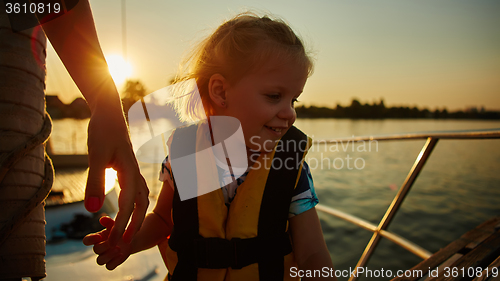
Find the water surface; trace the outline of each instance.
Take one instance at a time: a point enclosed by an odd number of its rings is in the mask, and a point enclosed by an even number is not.
[[[500,172],[500,140],[440,140],[401,208],[388,229],[431,251],[435,252],[490,217],[500,215]],[[425,141],[421,140],[406,141],[387,141],[375,143],[343,143],[334,148],[323,145],[314,146],[306,157],[313,174],[315,187],[321,203],[358,216],[375,224],[379,222],[403,182]],[[295,125],[316,140],[359,136],[382,135],[418,132],[500,128],[500,121],[454,120],[365,120],[331,119],[298,119]],[[341,270],[354,267],[371,235],[368,231],[356,227],[336,218],[320,214],[325,238],[336,268]],[[55,120],[52,141],[54,153],[84,153],[86,149],[86,127],[89,120]],[[383,239],[368,265],[368,269],[404,270],[420,262],[419,258]],[[159,164],[141,163],[141,168],[153,194],[158,194],[160,184],[157,180]],[[138,135],[145,139],[149,138],[149,128],[143,127],[131,130],[131,135]],[[155,120],[163,123],[168,126],[167,120]]]

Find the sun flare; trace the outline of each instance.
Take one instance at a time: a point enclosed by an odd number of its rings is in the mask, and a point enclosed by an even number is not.
[[[131,76],[132,72],[132,66],[127,61],[126,62],[122,56],[114,54],[106,56],[106,59],[108,66],[109,71],[116,85],[122,84],[127,78]]]
[[[105,171],[105,193],[107,193],[113,189],[117,180],[117,173],[114,169],[110,168],[107,168]]]

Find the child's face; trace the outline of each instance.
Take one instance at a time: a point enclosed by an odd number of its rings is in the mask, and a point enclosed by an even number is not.
[[[296,117],[296,113],[294,107],[294,103],[302,92],[307,78],[307,72],[295,63],[285,63],[275,60],[266,63],[257,70],[246,75],[236,82],[228,86],[226,90],[226,108],[222,114],[235,117],[241,122],[247,147],[255,151],[270,152],[274,148],[276,141],[280,139],[292,125],[295,121]]]

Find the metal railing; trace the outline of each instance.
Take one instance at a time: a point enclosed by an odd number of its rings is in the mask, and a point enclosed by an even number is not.
[[[376,141],[405,140],[426,139],[426,142],[418,155],[403,184],[387,209],[379,224],[375,225],[367,221],[360,218],[332,208],[324,206],[320,204],[316,206],[317,210],[337,217],[374,233],[373,234],[358,262],[355,268],[364,267],[375,250],[382,237],[391,241],[421,258],[426,259],[430,257],[432,253],[404,238],[387,230],[388,227],[419,174],[437,143],[439,139],[496,139],[500,138],[500,129],[492,129],[488,130],[481,130],[454,132],[415,133],[411,134],[369,137],[356,137],[350,138],[318,141],[312,142],[315,144],[323,144],[327,145],[345,141]],[[359,275],[353,274],[348,281],[353,281],[357,280]]]

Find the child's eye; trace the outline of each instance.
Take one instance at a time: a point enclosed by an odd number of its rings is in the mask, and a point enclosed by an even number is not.
[[[280,99],[280,95],[278,94],[268,94],[267,97],[272,100],[278,100]]]

